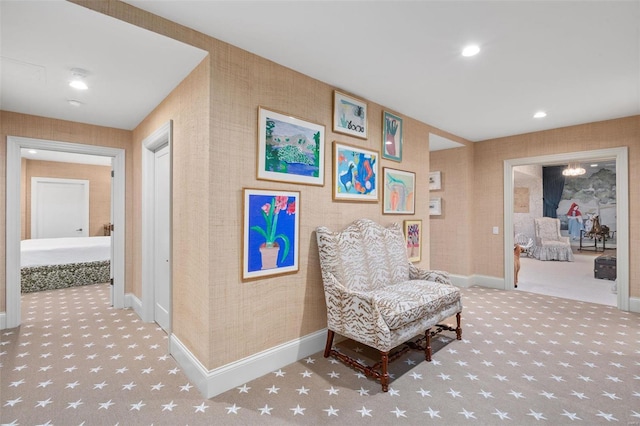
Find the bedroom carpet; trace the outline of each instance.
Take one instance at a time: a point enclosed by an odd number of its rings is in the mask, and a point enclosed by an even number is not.
[[[533,258],[521,257],[521,267],[519,278],[518,290],[558,297],[613,306],[617,306],[617,294],[612,291],[613,281],[594,278],[594,259],[604,253],[595,253],[591,252],[587,253],[574,252],[574,262],[542,261]],[[607,251],[606,255],[615,255],[615,251]]]
[[[210,399],[204,399],[167,352],[167,335],[153,324],[142,323],[131,310],[114,310],[108,306],[108,284],[23,294],[23,326],[0,331],[0,423],[17,425],[193,425],[374,424],[378,425],[439,423],[444,425],[617,424],[640,424],[640,316],[608,306],[527,293],[480,288],[463,289],[463,340],[435,339],[433,362],[427,363],[420,352],[410,352],[391,364],[392,377],[388,394],[381,392],[380,385],[335,360],[323,358],[320,352]],[[340,348],[364,359],[372,355],[370,350],[348,341],[340,344]]]

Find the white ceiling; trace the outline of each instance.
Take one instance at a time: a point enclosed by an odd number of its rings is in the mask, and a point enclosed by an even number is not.
[[[272,1],[165,1],[126,1],[131,4],[220,39],[393,110],[473,141],[640,114],[640,0],[622,1]],[[205,52],[64,1],[4,1],[0,1],[2,73],[0,96],[0,109],[132,130],[205,56]],[[72,67],[89,69],[90,90],[80,96],[65,85]],[[460,48],[471,42],[479,44],[482,50],[475,58],[462,58]],[[65,102],[73,97],[86,104],[76,109]],[[536,110],[548,111],[545,119],[531,118]]]
[[[4,1],[0,2],[0,53],[1,57],[0,106],[3,110],[130,130],[136,127],[192,70],[207,55],[204,51],[65,1]],[[68,86],[72,67],[88,70],[87,82],[90,87],[88,91],[78,91]],[[75,108],[68,103],[69,99],[79,100],[83,105]]]

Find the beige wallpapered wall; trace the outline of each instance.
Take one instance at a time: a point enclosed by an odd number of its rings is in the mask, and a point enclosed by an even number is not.
[[[210,290],[209,247],[210,234],[208,230],[211,205],[208,182],[209,168],[210,71],[209,58],[205,59],[134,131],[133,160],[136,165],[134,179],[133,218],[136,240],[133,253],[134,265],[134,291],[141,299],[141,265],[142,259],[141,246],[142,212],[141,207],[142,191],[141,172],[143,140],[171,119],[173,128],[172,155],[172,243],[173,250],[172,269],[172,330],[204,365],[208,365],[210,347],[208,337],[210,311],[209,294]]]
[[[103,225],[110,223],[111,189],[111,167],[92,165],[45,161],[25,160],[21,172],[25,175],[21,187],[21,199],[25,203],[21,213],[24,232],[21,239],[31,239],[31,177],[41,177],[71,179],[81,179],[89,181],[89,236],[104,236],[104,230]]]
[[[75,143],[89,145],[95,145],[125,149],[126,162],[125,167],[126,176],[132,176],[132,160],[130,151],[131,141],[131,131],[96,126],[72,122],[1,111],[0,140],[5,141],[8,135],[15,136]],[[5,282],[6,272],[5,268],[6,214],[6,142],[2,142],[0,146],[0,196],[0,248],[0,311],[5,311],[6,293]],[[126,225],[125,250],[125,278],[126,286],[125,291],[130,292],[132,279],[132,265],[131,260],[126,254],[130,253],[133,241],[132,234],[132,225],[129,220]],[[132,180],[127,178],[125,192],[125,217],[131,217],[132,213],[131,207],[132,203],[131,197]]]

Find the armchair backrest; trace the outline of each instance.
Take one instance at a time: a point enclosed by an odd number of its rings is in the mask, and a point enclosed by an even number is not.
[[[316,230],[324,286],[331,282],[327,275],[331,275],[343,286],[352,291],[365,292],[380,288],[384,286],[408,280],[410,263],[407,256],[406,245],[400,224],[395,223],[386,228],[368,219],[358,219],[341,232],[331,232],[328,228],[320,226]]]
[[[556,240],[556,241],[561,239],[560,224],[560,220],[556,218],[543,217],[534,219],[535,225],[536,239],[539,244],[543,240]]]

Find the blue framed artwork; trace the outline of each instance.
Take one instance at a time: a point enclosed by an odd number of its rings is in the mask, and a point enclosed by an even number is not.
[[[258,179],[324,186],[324,176],[325,126],[259,107],[258,122]]]
[[[298,258],[299,254],[299,242],[300,192],[292,191],[262,190],[244,188],[243,193],[244,218],[243,225],[243,268],[242,279],[250,279],[273,275],[297,272],[299,268]]]
[[[367,139],[368,122],[367,119],[367,104],[363,101],[335,90],[334,96],[333,131],[360,138]]]
[[[342,200],[355,201],[362,201],[377,202],[379,199],[378,179],[379,173],[379,155],[377,151],[373,151],[333,141],[333,199],[338,201]]]
[[[382,154],[383,158],[400,162],[402,160],[403,138],[403,122],[402,118],[389,112],[385,111],[383,113],[383,127],[382,150]]]

